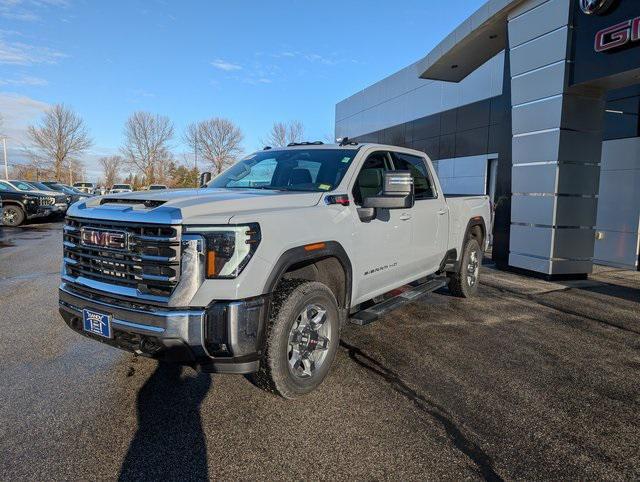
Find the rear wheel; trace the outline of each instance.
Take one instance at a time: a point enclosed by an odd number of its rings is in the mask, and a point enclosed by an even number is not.
[[[298,280],[283,280],[274,294],[267,336],[266,351],[259,371],[251,377],[253,382],[260,387],[275,392],[288,399],[295,399],[310,392],[320,385],[328,373],[335,356],[339,342],[340,328],[338,307],[334,295],[327,286],[321,283]]]
[[[460,264],[459,270],[455,273],[451,274],[448,285],[450,292],[455,296],[467,298],[473,296],[477,293],[479,280],[480,268],[482,263],[483,253],[479,243],[472,238],[467,240],[463,250],[463,255]]]
[[[5,226],[9,226],[14,227],[20,226],[25,220],[26,216],[22,208],[18,206],[13,205],[9,205],[2,208],[2,221]]]

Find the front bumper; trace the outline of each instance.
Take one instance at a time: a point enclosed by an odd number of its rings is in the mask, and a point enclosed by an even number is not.
[[[229,302],[216,302],[205,308],[189,309],[165,309],[124,302],[92,292],[82,291],[67,283],[62,283],[59,288],[59,311],[68,326],[82,335],[137,354],[197,367],[209,372],[242,374],[255,372],[259,367],[269,300],[265,297]],[[112,338],[108,339],[83,331],[82,309],[89,309],[112,316]]]
[[[47,206],[35,206],[27,211],[27,218],[30,219],[48,216],[56,212],[53,205]]]

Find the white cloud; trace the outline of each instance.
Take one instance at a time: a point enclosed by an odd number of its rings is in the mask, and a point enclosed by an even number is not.
[[[236,64],[226,61],[222,59],[217,59],[213,61],[212,60],[211,65],[214,67],[220,70],[227,71],[235,71],[242,70],[242,66],[238,64]]]
[[[7,144],[9,161],[17,161],[25,159],[23,148],[27,140],[27,130],[28,126],[38,121],[49,105],[43,102],[24,96],[12,93],[4,92],[0,92],[0,114],[3,119],[2,134],[7,136]]]
[[[27,44],[22,42],[9,41],[0,33],[0,64],[24,65],[24,66],[36,64],[55,64],[61,59],[68,56],[63,53],[47,47],[41,47]]]
[[[44,86],[48,85],[48,81],[44,79],[36,77],[30,76],[23,76],[16,78],[8,78],[6,79],[0,78],[0,85],[21,86],[19,85],[34,86]]]

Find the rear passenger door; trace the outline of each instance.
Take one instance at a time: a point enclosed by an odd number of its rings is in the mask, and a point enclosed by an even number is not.
[[[429,163],[422,157],[399,152],[392,152],[392,158],[395,170],[405,170],[411,172],[414,180],[415,194],[415,205],[411,213],[413,217],[412,228],[412,255],[416,275],[430,274],[437,271],[447,251],[449,227],[448,207],[442,193],[437,192],[434,176]]]

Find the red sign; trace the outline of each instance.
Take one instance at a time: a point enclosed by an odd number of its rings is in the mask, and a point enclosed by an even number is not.
[[[597,33],[595,39],[595,52],[603,52],[622,47],[630,43],[640,41],[640,17],[628,20],[602,30]]]

